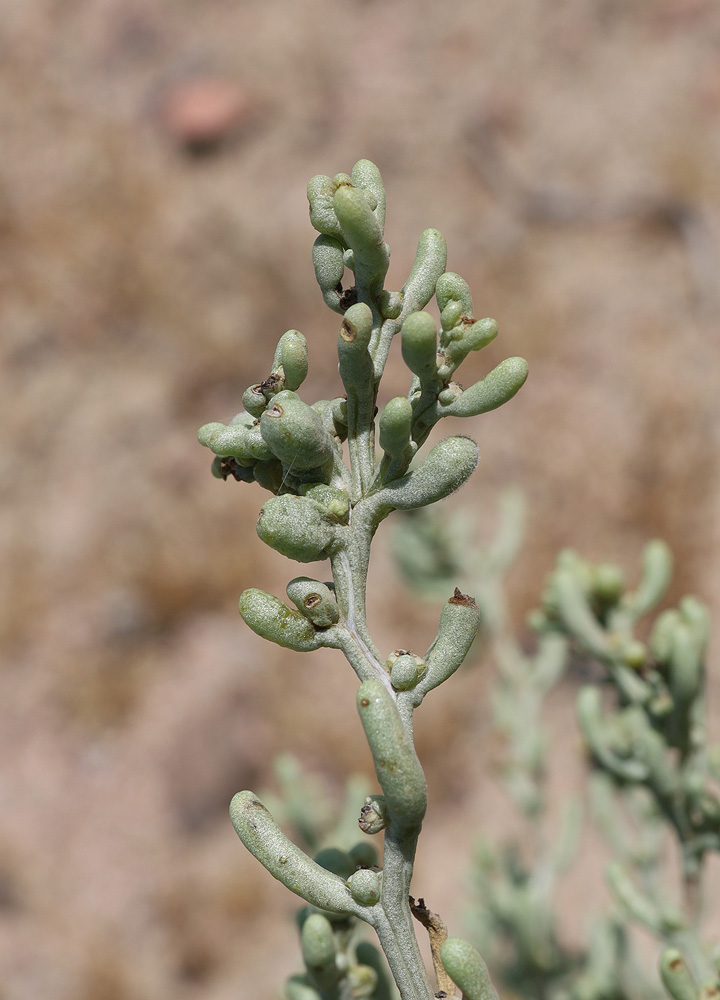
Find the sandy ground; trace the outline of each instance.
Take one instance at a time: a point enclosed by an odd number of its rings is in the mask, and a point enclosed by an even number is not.
[[[557,548],[571,543],[591,558],[617,558],[631,574],[644,540],[659,534],[673,545],[679,562],[675,597],[692,588],[718,613],[720,538],[718,462],[720,346],[720,10],[711,0],[607,0],[414,3],[409,0],[237,0],[3,0],[0,18],[1,599],[0,768],[0,997],[4,1000],[242,1000],[276,996],[283,975],[299,965],[288,895],[242,850],[226,818],[227,800],[240,787],[265,787],[275,753],[290,748],[338,789],[348,772],[371,770],[353,708],[353,678],[331,655],[304,659],[261,643],[237,619],[236,596],[249,584],[281,592],[294,569],[258,541],[252,528],[263,493],[212,479],[194,430],[206,420],[232,417],[245,386],[265,375],[279,334],[297,326],[311,342],[310,399],[338,392],[333,354],[336,320],[323,306],[312,276],[305,185],[311,174],[347,170],[362,155],[380,164],[389,194],[390,287],[405,279],[420,230],[432,224],[448,236],[451,266],[471,282],[478,314],[497,317],[502,335],[463,371],[468,382],[508,354],[527,356],[532,376],[513,404],[475,423],[483,462],[464,498],[486,522],[503,486],[518,485],[529,499],[530,529],[523,561],[511,580],[518,621],[533,602]],[[511,815],[489,777],[488,666],[460,678],[423,711],[418,732],[433,797],[418,869],[418,890],[459,927],[471,839],[482,828],[501,836]],[[391,566],[382,533],[370,588],[372,620],[381,648],[429,641],[432,615],[402,592]],[[568,690],[555,707],[567,744],[573,750]],[[588,907],[587,887],[567,887],[569,918]],[[405,392],[405,372],[395,355],[384,393]],[[720,690],[716,666],[710,680],[716,722]],[[564,769],[555,782],[560,797],[574,778]]]

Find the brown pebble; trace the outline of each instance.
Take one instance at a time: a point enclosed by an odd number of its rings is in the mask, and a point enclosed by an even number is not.
[[[196,77],[176,84],[166,92],[160,108],[160,121],[163,131],[177,143],[190,149],[214,147],[236,134],[240,127],[250,120],[254,109],[253,102],[240,84],[232,80],[218,77]]]

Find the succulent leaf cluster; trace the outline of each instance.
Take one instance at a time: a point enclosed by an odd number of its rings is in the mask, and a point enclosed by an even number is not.
[[[452,675],[467,654],[480,624],[476,601],[455,588],[442,610],[435,640],[422,655],[400,647],[384,657],[376,647],[366,621],[366,583],[371,543],[379,525],[393,511],[417,510],[444,499],[466,482],[478,463],[478,447],[471,438],[456,434],[437,443],[424,458],[417,454],[442,417],[474,417],[507,402],[525,382],[528,367],[522,358],[508,358],[467,390],[454,377],[468,353],[482,349],[498,335],[494,320],[475,318],[468,284],[448,269],[445,239],[435,228],[421,233],[412,270],[399,291],[384,288],[391,253],[384,237],[385,193],[378,167],[361,159],[348,174],[312,177],[307,188],[311,222],[318,234],[312,253],[316,278],[326,305],[341,317],[336,344],[342,395],[308,404],[299,394],[308,371],[307,345],[302,333],[289,329],[279,340],[268,375],[244,390],[241,411],[227,424],[212,422],[199,429],[199,441],[214,453],[213,472],[218,478],[257,483],[272,494],[261,508],[256,530],[263,543],[303,564],[330,559],[330,581],[298,576],[286,586],[289,603],[254,587],[242,592],[239,608],[245,623],[260,636],[299,653],[326,647],[341,649],[360,680],[356,704],[382,792],[358,806],[362,830],[385,833],[382,865],[340,872],[291,842],[253,791],[239,792],[232,801],[231,816],[239,837],[270,873],[314,907],[302,922],[301,937],[307,972],[287,985],[288,1000],[346,1000],[350,997],[386,998],[388,991],[373,961],[348,965],[347,924],[358,918],[375,928],[402,1000],[426,1000],[434,994],[415,936],[408,896],[416,846],[427,804],[425,776],[413,742],[413,713],[428,693]],[[483,962],[464,946],[452,945],[447,953],[468,998],[489,997]],[[378,388],[395,336],[411,378],[406,395],[394,397],[377,413]],[[426,309],[434,298],[440,323]]]
[[[578,721],[594,765],[601,777],[600,815],[606,827],[613,825],[607,812],[619,812],[620,800],[631,806],[650,850],[626,847],[607,869],[607,879],[621,914],[652,932],[667,947],[660,965],[663,984],[673,998],[720,995],[720,955],[710,953],[699,937],[702,879],[707,856],[720,850],[720,748],[708,743],[705,714],[705,663],[708,638],[708,612],[698,599],[688,596],[656,616],[645,642],[636,635],[639,620],[657,607],[671,582],[672,562],[668,547],[656,539],[644,548],[640,583],[629,590],[618,567],[611,564],[592,565],[571,551],[562,552],[546,587],[540,611],[533,616],[533,624],[542,631],[558,631],[567,636],[575,650],[602,665],[604,691],[596,685],[584,685],[578,696]],[[659,863],[653,833],[660,825],[670,832],[678,851],[682,876],[682,899],[673,901],[647,875],[648,867]],[[693,968],[690,973],[676,951],[678,947]],[[694,975],[700,983],[687,991]]]
[[[580,726],[596,766],[619,787],[644,786],[679,842],[685,879],[689,885],[696,881],[707,853],[720,850],[720,800],[718,748],[708,746],[705,719],[705,660],[708,638],[708,613],[700,601],[690,595],[656,617],[646,643],[635,635],[639,619],[653,609],[663,597],[671,578],[671,555],[663,542],[653,541],[645,548],[641,581],[635,590],[628,590],[618,568],[607,564],[594,567],[570,551],[562,553],[546,587],[542,609],[533,621],[541,630],[558,630],[569,637],[577,650],[602,663],[607,698],[597,685],[584,685],[577,700]]]

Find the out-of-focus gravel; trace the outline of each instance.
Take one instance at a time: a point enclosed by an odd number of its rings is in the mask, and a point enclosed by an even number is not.
[[[483,463],[463,498],[488,520],[502,486],[520,485],[530,502],[530,535],[512,586],[518,621],[531,605],[557,548],[570,543],[592,558],[616,558],[632,572],[644,540],[660,534],[679,558],[675,597],[691,587],[716,610],[720,600],[718,470],[720,339],[720,12],[712,0],[472,2],[229,0],[4,0],[0,25],[0,491],[0,632],[4,653],[0,684],[0,991],[1,1000],[217,1000],[271,997],[298,963],[289,897],[242,851],[226,818],[227,800],[240,787],[266,787],[274,754],[290,748],[338,789],[347,773],[370,769],[353,709],[353,678],[332,655],[304,658],[261,643],[237,619],[236,596],[249,584],[281,592],[295,569],[260,543],[251,528],[263,497],[258,488],[213,481],[194,429],[206,420],[231,418],[245,386],[267,373],[275,341],[290,326],[304,330],[312,353],[307,399],[338,392],[333,349],[337,319],[323,308],[312,274],[304,184],[313,173],[346,170],[362,155],[377,161],[387,182],[391,285],[404,281],[420,230],[436,225],[448,236],[451,266],[471,282],[478,315],[495,315],[502,331],[495,345],[467,363],[467,382],[509,353],[527,356],[532,376],[516,401],[467,428],[480,442]],[[459,929],[469,846],[481,826],[501,835],[510,813],[488,775],[497,752],[488,729],[489,667],[462,675],[423,710],[417,730],[433,796],[418,868],[417,889]],[[380,534],[370,599],[381,649],[429,642],[433,613],[401,593]],[[405,392],[406,374],[395,355],[383,393]],[[588,900],[568,887],[569,926]],[[568,731],[572,691],[553,708]],[[716,665],[710,679],[717,731],[719,687]],[[562,769],[555,783],[560,797],[574,776]]]

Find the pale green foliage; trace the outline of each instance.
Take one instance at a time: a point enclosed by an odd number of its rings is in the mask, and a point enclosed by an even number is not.
[[[471,645],[480,621],[474,600],[456,590],[442,610],[437,636],[423,656],[404,649],[381,655],[366,623],[365,593],[371,541],[380,523],[393,511],[422,508],[446,498],[466,482],[479,461],[475,441],[456,435],[439,442],[424,458],[413,461],[433,428],[444,416],[476,416],[507,402],[525,382],[528,367],[522,358],[510,358],[466,391],[452,377],[466,355],[487,345],[498,333],[493,319],[475,319],[469,288],[459,275],[446,271],[447,248],[440,232],[430,228],[421,235],[411,273],[399,292],[383,288],[391,254],[384,239],[385,193],[379,171],[369,160],[360,160],[349,175],[316,176],[307,184],[311,223],[319,233],[312,253],[316,277],[326,305],[342,316],[336,344],[343,395],[309,404],[298,394],[307,373],[307,345],[301,333],[290,329],[280,338],[268,376],[244,390],[242,411],[227,425],[212,422],[199,429],[199,441],[214,452],[213,473],[220,478],[257,483],[274,494],[261,508],[257,535],[274,550],[301,563],[330,559],[331,583],[295,576],[286,589],[292,605],[252,587],[239,598],[242,618],[259,636],[301,653],[328,646],[342,650],[360,680],[357,706],[383,794],[356,803],[361,826],[367,832],[385,831],[382,866],[351,852],[323,850],[313,858],[287,837],[254,792],[239,792],[231,804],[232,823],[245,845],[273,876],[312,905],[300,919],[305,972],[287,983],[288,1000],[388,1000],[392,991],[369,944],[351,944],[356,918],[375,928],[402,1000],[428,1000],[434,993],[418,948],[408,899],[414,856],[427,801],[425,777],[413,743],[413,713],[425,696],[458,668]],[[376,455],[376,421],[378,388],[394,337],[400,335],[402,356],[412,375],[407,396],[391,399],[377,419],[380,453]],[[457,959],[458,974],[469,997],[486,997],[484,965]],[[434,295],[441,318],[440,327],[425,309]]]
[[[283,754],[273,764],[279,795],[268,792],[262,794],[273,814],[320,866],[343,879],[356,902],[366,905],[375,903],[381,886],[377,853],[369,837],[362,837],[358,830],[358,802],[368,799],[376,803],[378,796],[370,797],[367,778],[357,775],[347,780],[340,808],[334,805],[325,783],[316,775],[306,772],[293,755]],[[286,996],[291,1000],[317,1000],[318,993],[373,997],[377,1000],[396,1000],[397,995],[381,952],[367,941],[359,938],[365,923],[349,914],[339,914],[307,905],[298,914],[303,955],[306,965],[305,973],[291,977],[286,986]],[[324,957],[317,955],[322,946]]]
[[[592,565],[570,551],[562,552],[543,592],[542,608],[529,616],[539,638],[535,653],[525,653],[509,620],[502,578],[520,545],[522,513],[517,497],[507,496],[498,537],[487,550],[469,543],[469,526],[461,517],[452,525],[428,512],[406,518],[397,534],[397,558],[409,581],[427,594],[459,577],[475,592],[485,634],[499,672],[492,698],[494,724],[506,740],[504,775],[506,786],[527,819],[524,844],[493,845],[486,837],[479,843],[473,872],[479,898],[474,915],[475,935],[500,980],[520,996],[565,1000],[644,1000],[658,996],[658,984],[642,974],[633,954],[633,926],[643,926],[661,942],[660,972],[664,989],[675,1000],[711,998],[720,990],[720,947],[709,948],[702,936],[702,890],[706,856],[720,850],[720,748],[707,743],[704,715],[704,656],[707,643],[707,613],[695,598],[687,597],[655,618],[646,644],[636,636],[638,620],[656,609],[671,582],[671,554],[661,541],[652,541],[644,550],[639,584],[630,590],[619,567],[609,564]],[[558,879],[575,859],[581,821],[578,802],[569,801],[563,826],[547,840],[545,783],[549,741],[542,725],[542,702],[572,662],[601,668],[599,683],[585,685],[578,696],[578,721],[593,769],[589,784],[592,815],[608,840],[614,858],[605,872],[616,906],[610,914],[598,914],[586,948],[570,950],[562,943],[554,891]],[[683,884],[676,892],[663,857],[668,840],[678,852]]]
[[[316,853],[330,845],[346,850],[358,844],[357,802],[368,796],[370,789],[368,780],[363,775],[354,775],[347,779],[341,803],[337,805],[320,776],[306,772],[295,755],[283,753],[272,763],[278,793],[268,790],[262,792],[262,799],[278,821],[310,853]],[[371,847],[371,841],[365,841],[366,845]]]

